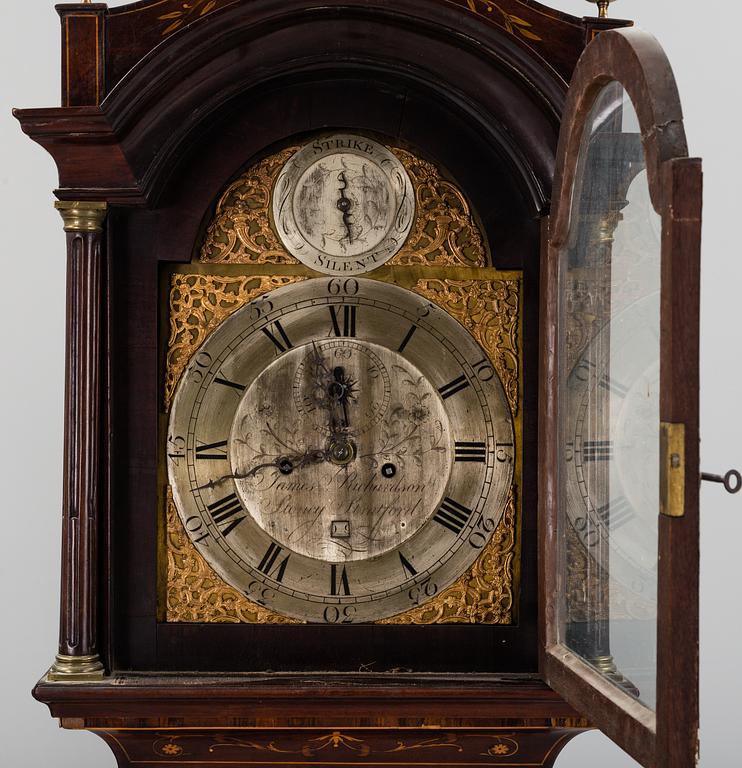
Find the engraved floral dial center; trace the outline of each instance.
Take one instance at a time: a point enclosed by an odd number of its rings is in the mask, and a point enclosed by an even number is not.
[[[309,343],[287,352],[262,371],[245,392],[236,411],[231,432],[229,452],[238,496],[259,526],[282,546],[310,557],[333,562],[361,560],[389,552],[410,538],[426,523],[444,495],[451,470],[451,429],[441,396],[419,370],[398,353],[368,341],[328,340]],[[287,456],[294,456],[290,476],[280,468]],[[394,465],[394,480],[382,469]],[[340,520],[345,536],[337,536]]]

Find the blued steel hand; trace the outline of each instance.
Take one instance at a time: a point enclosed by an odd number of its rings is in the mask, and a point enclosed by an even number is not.
[[[310,449],[301,454],[279,456],[271,461],[258,464],[252,467],[247,472],[228,474],[212,480],[196,489],[212,489],[230,480],[245,479],[255,476],[263,469],[273,468],[286,475],[290,474],[296,469],[330,460],[328,451],[324,449]]]
[[[330,396],[333,402],[341,405],[343,414],[343,422],[341,429],[346,431],[349,427],[349,420],[348,416],[347,403],[350,393],[350,388],[349,383],[345,378],[345,369],[339,366],[334,368],[333,373],[334,381],[330,384],[329,391]]]
[[[342,219],[346,230],[348,242],[352,244],[353,240],[350,222],[351,216],[350,211],[352,204],[352,200],[345,195],[345,191],[348,187],[348,183],[344,171],[341,171],[338,176],[338,180],[344,185],[339,188],[340,196],[335,206],[342,212]]]
[[[348,414],[348,401],[353,395],[353,382],[346,375],[343,367],[339,366],[333,369],[333,380],[327,389],[331,405],[330,412],[330,438],[328,446],[328,453],[330,461],[341,466],[346,465],[356,458],[356,445],[349,435],[350,426]],[[339,405],[342,409],[342,424],[338,425],[335,416],[335,410]]]

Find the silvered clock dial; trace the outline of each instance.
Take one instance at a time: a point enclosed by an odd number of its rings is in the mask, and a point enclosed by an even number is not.
[[[168,475],[182,523],[198,550],[226,581],[251,599],[287,615],[312,622],[345,623],[378,620],[419,605],[453,582],[477,557],[499,522],[512,480],[513,426],[503,387],[485,353],[464,328],[440,308],[408,290],[362,278],[319,278],[296,283],[266,294],[235,312],[198,348],[182,377],[172,405],[168,442]]]
[[[294,154],[279,174],[273,191],[272,211],[277,233],[286,249],[306,265],[325,274],[350,275],[365,273],[385,263],[403,246],[412,226],[415,210],[414,192],[409,176],[399,159],[382,144],[356,134],[337,134],[313,140]]]

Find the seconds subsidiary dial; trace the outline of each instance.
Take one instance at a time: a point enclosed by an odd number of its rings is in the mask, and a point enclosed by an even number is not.
[[[501,383],[484,352],[465,329],[440,308],[408,290],[363,278],[323,278],[299,282],[266,294],[231,315],[202,345],[183,374],[172,406],[168,442],[168,473],[182,523],[199,551],[226,581],[250,598],[286,615],[313,622],[371,622],[413,608],[445,588],[471,565],[499,523],[512,481],[512,462],[500,459],[514,444],[511,414]]]

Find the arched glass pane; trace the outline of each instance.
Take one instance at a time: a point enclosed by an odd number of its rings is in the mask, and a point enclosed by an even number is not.
[[[636,112],[621,84],[613,82],[601,90],[587,122],[581,144],[571,205],[569,238],[560,255],[560,294],[563,298],[560,314],[560,438],[563,449],[560,461],[561,641],[609,679],[653,710],[656,704],[656,643],[659,484],[660,220],[650,201],[644,155]]]

